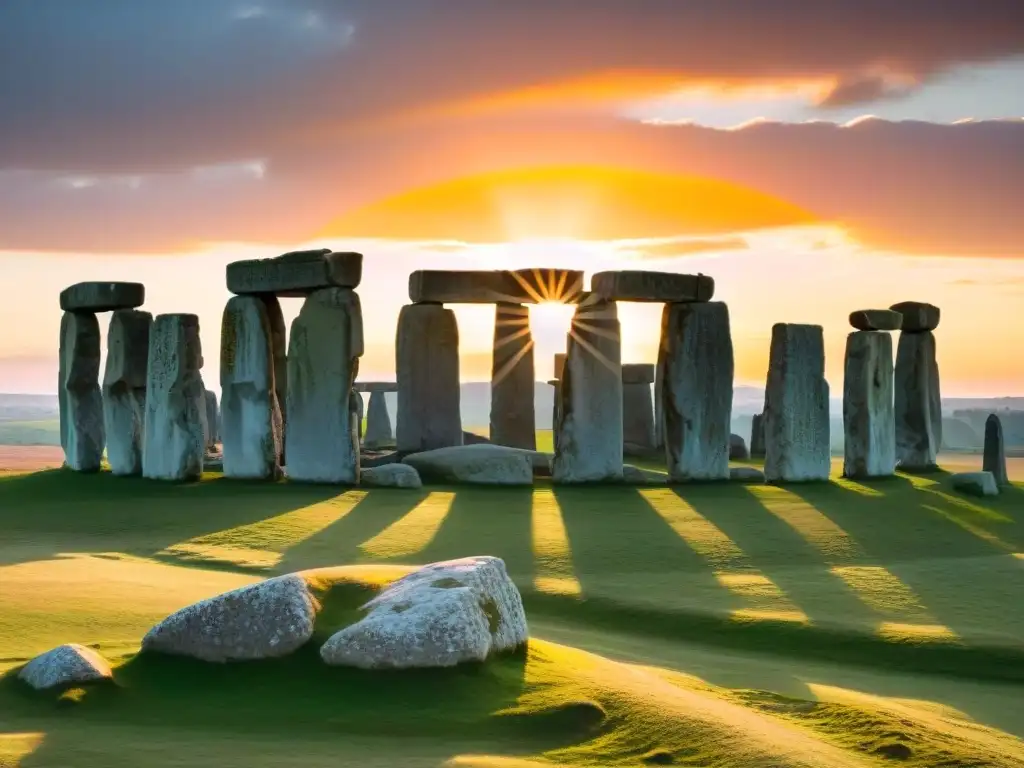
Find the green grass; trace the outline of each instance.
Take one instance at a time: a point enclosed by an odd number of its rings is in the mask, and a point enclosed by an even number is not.
[[[34,654],[65,641],[91,644],[117,663],[116,683],[48,696],[30,694],[9,675],[0,681],[0,765],[440,765],[453,758],[461,764],[516,767],[536,764],[633,765],[663,761],[695,766],[1022,766],[1024,761],[1024,610],[1024,489],[1019,485],[995,499],[971,499],[952,492],[945,474],[859,484],[842,481],[782,489],[716,485],[645,489],[619,487],[506,489],[429,487],[421,491],[362,490],[237,482],[209,474],[200,484],[178,485],[56,471],[0,477],[0,671],[14,669]],[[190,602],[278,573],[342,565],[318,622],[318,638],[351,620],[372,590],[410,565],[473,554],[501,555],[523,594],[534,639],[527,653],[457,670],[382,674],[324,668],[312,646],[286,660],[220,666],[135,654],[141,636],[155,621]]]
[[[48,419],[46,420],[14,421],[0,421],[0,445],[60,445],[60,428],[58,419]]]

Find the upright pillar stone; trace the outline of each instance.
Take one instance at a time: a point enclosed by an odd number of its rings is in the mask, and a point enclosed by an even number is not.
[[[778,323],[773,325],[764,415],[765,441],[765,475],[768,482],[826,481],[829,477],[830,459],[829,387],[824,377],[824,343],[822,326]]]
[[[554,374],[553,379],[549,380],[548,384],[554,388],[552,404],[552,419],[551,426],[554,442],[554,436],[555,426],[558,420],[558,411],[560,400],[560,381],[563,374],[565,363],[565,353],[556,353],[554,356]]]
[[[903,302],[890,308],[902,314],[902,327],[896,355],[894,391],[896,455],[898,467],[911,472],[934,470],[937,466],[937,455],[942,442],[942,422],[940,386],[934,331],[940,321],[940,309],[932,305],[916,302]]]
[[[496,307],[491,386],[490,441],[495,444],[531,450],[536,450],[534,347],[526,305],[497,302]]]
[[[227,303],[222,317],[220,374],[223,469],[225,477],[244,479],[272,479],[280,476],[283,426],[277,394],[272,323],[266,302],[261,296],[233,296]]]
[[[892,341],[888,331],[899,330],[902,320],[901,314],[889,310],[864,310],[851,314],[850,321],[857,330],[848,335],[845,357],[843,410],[844,422],[844,477],[855,479],[892,476],[895,472],[896,460],[893,397],[894,375]]]
[[[750,448],[750,454],[751,458],[764,458],[765,454],[765,440],[764,417],[763,412],[752,416]]]
[[[460,408],[459,357],[459,334],[455,313],[439,304],[422,303],[403,306],[399,316],[396,343],[396,363],[398,388],[397,435],[397,449],[401,452],[417,452],[463,444]]]
[[[360,470],[358,433],[352,413],[352,389],[364,347],[361,309],[358,296],[351,288],[324,288],[309,295],[292,325],[289,345],[286,437],[287,455],[286,472],[289,478],[297,481],[348,484],[358,484]]]
[[[147,374],[146,409],[143,456],[143,474],[146,478],[168,480],[194,480],[200,478],[203,470],[204,444],[202,424],[202,415],[205,410],[201,371],[203,361],[198,318],[195,314],[167,314],[156,316],[151,327]]]
[[[659,355],[659,361],[655,367],[654,396],[654,444],[656,449],[660,449],[664,448],[664,427],[663,404],[662,400],[663,394],[664,367]]]
[[[221,442],[220,431],[220,426],[218,400],[216,393],[206,389],[205,394],[206,417],[209,430],[207,446],[207,449],[215,449],[217,444]]]
[[[363,444],[367,449],[374,450],[393,445],[394,439],[390,418],[387,408],[385,391],[375,390],[370,393],[370,397],[367,409],[367,423]]]
[[[623,471],[621,334],[616,305],[613,301],[602,301],[591,295],[577,306],[573,319],[559,391],[559,406],[556,413],[554,458],[552,468],[553,481],[559,483],[584,483],[622,479]]]
[[[655,366],[650,364],[624,364],[622,368],[623,388],[623,428],[624,454],[647,454],[655,448],[655,421],[651,387],[655,378]]]
[[[1001,419],[995,414],[990,414],[987,418],[985,425],[983,462],[983,470],[991,473],[997,486],[1005,487],[1010,485],[1007,472],[1005,454],[1005,447]]]
[[[117,310],[112,315],[107,336],[107,354],[103,385],[103,405],[107,458],[113,474],[120,476],[141,475],[143,467],[143,454],[147,383],[147,371],[151,328],[153,321],[151,313],[135,310]]]
[[[62,318],[60,331],[58,392],[61,441],[67,467],[78,472],[97,472],[100,468],[105,440],[103,405],[99,382],[100,348],[100,333],[96,315],[90,312],[66,311]]]
[[[670,482],[728,480],[734,364],[728,308],[723,302],[666,304],[663,313],[659,361],[663,368],[662,399],[665,450]]]

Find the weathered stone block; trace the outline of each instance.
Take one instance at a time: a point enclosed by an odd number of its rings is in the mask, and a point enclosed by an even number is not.
[[[894,370],[891,336],[886,332],[865,330],[849,334],[846,347],[843,406],[844,424],[844,476],[853,479],[891,476],[895,473],[896,458],[895,425],[893,403]]]
[[[361,283],[363,254],[351,252],[333,252],[328,249],[315,250],[290,252],[276,258],[239,261],[227,265],[226,275],[228,290],[238,295],[259,294],[271,294],[290,297],[305,297],[316,291],[329,287],[356,288]]]
[[[764,416],[765,440],[765,474],[768,482],[828,481],[830,469],[829,387],[824,377],[825,366],[823,332],[822,326],[778,323],[773,325]]]
[[[534,452],[517,448],[487,444],[454,446],[406,455],[403,461],[417,470],[422,478],[426,481],[488,485],[532,485],[534,474]]]
[[[983,462],[983,470],[991,473],[997,486],[1009,486],[1010,484],[1007,473],[1003,432],[1001,420],[996,414],[990,414],[987,418],[985,425]]]
[[[629,383],[623,382],[623,431],[624,453],[645,453],[654,449],[654,410],[650,383]]]
[[[730,460],[748,460],[750,456],[746,442],[742,436],[735,434],[730,434],[729,455]]]
[[[900,335],[896,356],[894,390],[896,453],[897,466],[908,471],[927,471],[935,468],[937,455],[942,439],[941,395],[934,334],[929,331],[911,332],[904,330]]]
[[[123,309],[133,309],[143,304],[145,297],[145,285],[129,282],[82,282],[68,287],[60,293],[60,308],[65,311],[86,312],[96,313]]]
[[[753,458],[763,458],[765,454],[764,414],[762,413],[753,415],[751,428],[750,455]]]
[[[208,427],[207,442],[207,449],[213,449],[221,441],[220,434],[220,425],[218,401],[216,393],[206,389],[205,394],[206,418]]]
[[[366,429],[363,439],[363,446],[368,449],[373,450],[391,446],[395,443],[389,414],[387,408],[384,390],[373,390],[370,395],[369,403],[367,408]]]
[[[534,347],[527,307],[523,305],[499,303],[496,307],[492,365],[490,422],[490,439],[495,444],[532,450],[536,449]]]
[[[931,331],[936,329],[940,321],[940,308],[927,303],[908,301],[892,305],[890,309],[900,313],[902,317],[901,331],[911,333]]]
[[[409,278],[409,296],[411,301],[420,303],[491,303],[506,302],[519,303],[527,298],[523,289],[509,272],[501,270],[420,270],[412,273]]]
[[[702,302],[710,301],[714,294],[714,279],[705,275],[689,275],[667,272],[631,270],[623,270],[597,273],[591,278],[591,293],[603,300],[612,301],[671,303]]]
[[[865,310],[858,310],[850,314],[849,321],[854,328],[865,331],[897,331],[901,329],[903,318],[902,314],[894,310],[878,309],[869,309]]]
[[[100,360],[100,335],[98,322],[95,314],[64,312],[60,328],[58,393],[61,442],[67,467],[76,471],[94,472],[99,470],[105,442],[103,403],[98,379]]]
[[[107,337],[107,354],[103,386],[103,407],[108,461],[113,475],[141,475],[144,438],[147,375],[150,335],[153,319],[151,313],[134,310],[117,310],[112,315]]]
[[[281,420],[281,462],[284,463],[286,447],[283,442],[286,436],[287,415],[286,411],[288,374],[287,356],[288,331],[283,315],[280,303],[277,297],[271,294],[264,294],[260,296],[266,310],[270,325],[274,373],[274,384]]]
[[[951,482],[954,489],[966,494],[981,497],[999,495],[999,489],[995,479],[991,472],[987,471],[975,472],[955,473],[951,475]]]
[[[662,389],[663,426],[667,465],[671,482],[728,480],[729,476],[729,450],[734,369],[733,350],[728,309],[723,302],[667,304],[663,312],[659,365],[663,368]]]

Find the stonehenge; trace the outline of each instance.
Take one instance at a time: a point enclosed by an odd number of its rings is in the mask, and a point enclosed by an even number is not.
[[[899,469],[914,472],[935,470],[937,454],[942,442],[942,420],[940,386],[934,331],[940,321],[940,310],[935,306],[918,302],[904,302],[891,306],[892,310],[901,314],[902,322],[894,371],[894,403],[896,458]]]
[[[103,385],[103,407],[107,458],[113,475],[141,475],[147,384],[147,375],[150,335],[153,319],[150,313],[132,309],[120,309],[113,312],[107,334],[107,353]]]

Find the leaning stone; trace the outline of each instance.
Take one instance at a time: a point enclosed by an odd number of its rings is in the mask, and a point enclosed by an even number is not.
[[[364,393],[371,393],[378,392],[385,393],[398,391],[398,386],[396,382],[356,382],[354,388],[357,392]]]
[[[286,431],[287,458],[286,471],[289,479],[307,482],[357,484],[359,480],[360,456],[358,436],[351,401],[353,384],[364,347],[361,308],[358,294],[346,288],[328,288],[310,294],[292,325],[288,355],[288,396]]]
[[[361,470],[360,482],[363,486],[378,487],[390,487],[412,489],[418,489],[422,487],[422,481],[417,469],[405,463],[392,463],[376,467],[368,468]]]
[[[80,472],[94,472],[99,470],[104,449],[105,439],[103,400],[98,379],[100,360],[100,335],[98,322],[95,314],[64,312],[60,326],[58,399],[61,441],[67,467]]]
[[[107,458],[113,474],[121,476],[140,475],[142,471],[147,375],[150,335],[153,319],[151,313],[134,310],[117,310],[112,315],[107,337],[107,353],[103,387],[103,405]]]
[[[366,430],[363,439],[363,446],[368,449],[374,450],[395,444],[391,423],[383,390],[372,390],[370,396],[366,419]]]
[[[202,429],[202,415],[205,411],[204,392],[201,378],[202,356],[198,316],[191,314],[168,314],[156,316],[151,327],[147,375],[143,459],[143,474],[146,478],[169,480],[199,480],[203,470],[204,440]]]
[[[654,410],[650,383],[623,383],[623,443],[625,452],[628,445],[630,453],[644,453],[652,451],[655,446],[654,423]]]
[[[662,397],[664,438],[669,475],[672,482],[726,480],[729,476],[729,446],[732,404],[734,364],[728,307],[722,302],[707,303],[676,303],[666,305],[663,312],[659,365],[663,366]]]
[[[621,480],[623,461],[623,392],[621,368],[621,337],[616,304],[588,299],[576,308],[568,341],[566,361],[558,393],[559,397],[554,430],[554,457],[552,465],[552,478],[559,483],[579,483]]]
[[[350,252],[332,252],[328,249],[290,252],[275,258],[239,261],[229,264],[226,269],[227,287],[230,292],[241,295],[254,294],[270,294],[289,297],[304,297],[322,289],[338,287],[352,289],[359,286],[362,275],[362,254]]]
[[[275,382],[276,375],[271,322],[265,301],[259,296],[233,296],[227,303],[222,317],[220,379],[221,392],[223,464],[225,477],[244,479],[274,479],[280,475],[283,426]]]
[[[64,644],[31,659],[17,674],[20,679],[34,689],[41,690],[112,679],[113,675],[109,663],[99,654],[90,648],[77,644]]]
[[[205,394],[206,417],[209,431],[207,445],[207,449],[214,449],[220,442],[220,426],[218,402],[216,393],[206,389]]]
[[[897,331],[901,329],[903,318],[901,313],[893,310],[879,309],[857,310],[849,315],[849,323],[856,329],[866,331]]]
[[[894,373],[891,335],[880,331],[856,331],[848,335],[845,360],[843,410],[844,418],[844,477],[853,479],[891,476],[895,473],[896,459],[896,445],[893,400]]]
[[[637,385],[644,384],[649,385],[654,383],[655,379],[655,370],[656,366],[653,364],[634,364],[622,364],[622,378],[624,385]]]
[[[416,469],[426,481],[492,485],[532,485],[534,472],[533,467],[532,452],[504,446],[482,444],[449,447],[406,455],[403,461]]]
[[[145,285],[129,282],[84,282],[69,286],[60,293],[60,308],[65,311],[97,313],[122,309],[134,309],[143,304],[145,297]]]
[[[703,302],[710,301],[714,294],[714,279],[705,275],[688,275],[676,273],[632,270],[622,270],[597,273],[591,278],[591,292],[597,297],[606,301],[618,301],[672,303]]]
[[[333,635],[320,650],[321,656],[327,664],[368,669],[395,668],[451,667],[469,661],[482,662],[498,654],[518,649],[528,641],[528,626],[520,594],[507,574],[504,562],[496,557],[474,557],[433,564],[419,569],[386,587],[362,609],[368,612],[362,619]]]
[[[729,460],[745,460],[750,458],[746,443],[742,436],[735,434],[730,434],[729,443]]]
[[[765,435],[765,474],[768,482],[828,481],[831,464],[830,445],[829,389],[824,373],[825,366],[823,332],[821,326],[777,323],[773,326],[765,401],[764,423]]]
[[[1005,447],[1001,419],[995,414],[990,414],[987,418],[985,425],[983,464],[983,470],[991,473],[997,486],[1010,486],[1007,472],[1005,454]]]
[[[942,421],[939,373],[936,356],[935,335],[929,331],[911,332],[904,330],[900,335],[896,357],[894,381],[894,403],[896,454],[897,466],[908,471],[928,471],[936,468],[937,453],[942,443]]]
[[[892,305],[890,309],[901,314],[902,318],[901,331],[915,333],[935,330],[940,322],[940,308],[927,303],[908,301]]]
[[[499,303],[496,307],[492,362],[490,425],[490,439],[496,444],[532,450],[536,448],[534,348],[527,307],[523,305]]]
[[[751,458],[763,458],[765,454],[764,414],[755,414],[752,418],[751,436],[750,447],[750,454]]]
[[[410,300],[415,303],[449,303],[490,304],[503,302],[520,303],[530,300],[515,278],[508,271],[498,270],[421,270],[410,273],[408,291]]]
[[[190,657],[209,662],[222,662],[264,659],[286,656],[297,650],[312,637],[318,605],[304,578],[295,574],[288,574],[246,586],[199,602],[177,611],[149,630],[142,640],[142,650]]]
[[[997,496],[1000,492],[995,478],[990,471],[977,472],[953,473],[950,478],[954,489],[969,495],[980,496]]]
[[[729,477],[730,481],[740,483],[764,483],[766,479],[763,471],[755,467],[743,466],[730,468]]]
[[[414,452],[463,444],[460,408],[459,355],[459,333],[456,318],[452,311],[436,304],[414,304],[404,306],[399,315],[396,345],[398,400],[396,439],[398,451]]]

